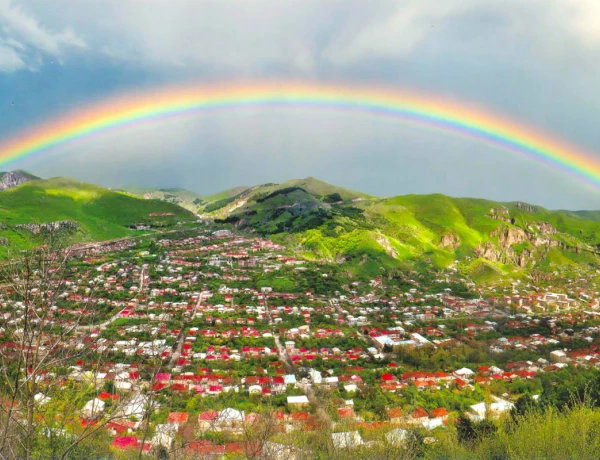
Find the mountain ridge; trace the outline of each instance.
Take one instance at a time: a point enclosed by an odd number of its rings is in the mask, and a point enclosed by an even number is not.
[[[461,270],[481,279],[508,276],[518,277],[539,270],[553,272],[558,266],[595,268],[600,266],[598,251],[600,247],[600,212],[551,210],[521,201],[502,202],[478,198],[455,198],[440,194],[413,194],[382,198],[351,191],[310,178],[255,186],[233,197],[202,207],[201,215],[218,223],[231,225],[287,242],[310,257],[351,262],[356,268],[365,267],[373,274],[378,264],[389,267],[416,263],[425,260],[436,266],[460,266]]]
[[[0,237],[9,240],[13,237],[22,242],[32,238],[23,235],[23,229],[38,229],[48,223],[77,221],[80,238],[94,240],[125,236],[136,226],[147,227],[173,225],[176,220],[193,220],[193,212],[217,224],[264,235],[291,246],[306,257],[344,262],[349,269],[375,274],[382,268],[409,267],[424,263],[437,267],[453,267],[477,280],[513,279],[541,272],[592,270],[600,269],[600,211],[577,211],[551,210],[521,201],[502,202],[478,198],[457,198],[439,194],[412,194],[389,197],[377,197],[336,186],[311,177],[283,182],[235,188],[206,197],[178,188],[147,189],[141,197],[128,192],[113,191],[67,178],[56,177],[49,179],[31,179],[0,193],[0,221],[6,228],[0,230]],[[180,201],[182,196],[195,199],[185,207]],[[152,189],[158,196],[147,194]]]

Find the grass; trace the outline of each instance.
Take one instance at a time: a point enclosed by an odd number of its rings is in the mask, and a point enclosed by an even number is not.
[[[104,240],[128,236],[135,232],[127,227],[136,224],[144,224],[156,226],[173,226],[177,221],[188,220],[192,217],[189,212],[173,204],[157,200],[146,200],[65,178],[50,179],[28,182],[0,193],[0,220],[7,228],[0,231],[0,236],[6,238],[19,245],[23,245],[32,238],[29,231],[14,229],[15,224],[38,224],[66,220],[74,221],[80,224],[80,229],[76,236],[77,240]],[[174,216],[149,216],[155,213],[172,213]]]
[[[600,265],[594,247],[600,245],[600,213],[584,212],[550,211],[537,206],[532,209],[513,203],[502,203],[482,199],[454,198],[439,194],[398,196],[390,198],[378,198],[336,187],[313,178],[308,178],[277,184],[268,184],[254,187],[227,199],[227,203],[214,212],[214,216],[267,235],[281,235],[281,240],[296,244],[300,250],[314,258],[324,257],[331,260],[346,259],[358,269],[371,270],[372,261],[387,266],[398,266],[407,262],[425,260],[439,267],[446,267],[457,259],[472,278],[485,282],[504,277],[511,279],[532,269],[553,270],[559,265],[567,266],[582,265],[596,267]],[[522,253],[532,254],[533,260],[524,268],[477,258],[475,250],[483,244],[493,245],[503,263]],[[497,231],[501,228],[519,227],[529,235],[531,240],[514,244],[511,248],[500,246]],[[538,237],[559,241],[562,247],[535,246],[534,241]],[[541,235],[538,226],[542,223],[548,223],[558,231],[555,235]],[[491,217],[493,209],[506,209],[508,221]],[[344,203],[329,203],[331,194],[339,195]],[[453,244],[441,247],[442,238],[454,238]]]
[[[225,199],[233,197],[249,189],[249,187],[243,186],[238,186],[207,196],[204,197],[204,201],[208,203]]]
[[[185,208],[193,212],[197,211],[199,206],[205,199],[199,194],[195,192],[178,188],[168,188],[162,189],[146,188],[134,186],[127,186],[121,190],[132,195],[149,199],[156,199],[168,202]]]

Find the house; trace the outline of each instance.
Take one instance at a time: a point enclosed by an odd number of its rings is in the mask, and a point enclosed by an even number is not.
[[[485,401],[471,406],[470,407],[470,413],[466,414],[476,421],[480,421],[486,418],[497,418],[504,414],[508,413],[514,406],[514,404],[498,397],[492,396],[493,402],[486,407]]]
[[[441,426],[443,426],[443,420],[440,418],[430,418],[432,419],[427,419],[422,422],[423,427],[428,430],[431,430]]]
[[[216,422],[217,429],[229,429],[238,428],[242,426],[245,420],[245,415],[243,411],[239,411],[235,409],[231,408],[226,408],[219,412]]]
[[[97,418],[103,414],[105,407],[105,402],[98,398],[94,398],[86,403],[82,411],[82,417],[89,419]]]
[[[407,431],[400,428],[396,428],[385,434],[386,440],[391,444],[395,446],[402,445],[406,439],[407,435]]]
[[[214,429],[215,423],[219,416],[219,412],[215,411],[207,411],[201,413],[198,417],[198,427],[200,431],[205,431]]]
[[[474,374],[474,373],[471,369],[467,368],[461,368],[461,369],[454,371],[454,373],[455,377],[463,379],[467,379],[471,378]]]
[[[161,446],[167,448],[165,449],[170,449],[173,442],[175,438],[178,428],[177,424],[173,423],[169,423],[165,424],[160,424],[156,425],[155,434],[151,441],[152,447],[157,448]]]
[[[400,423],[403,421],[403,416],[402,411],[398,408],[394,408],[392,409],[388,409],[386,413],[388,418],[389,418],[391,423],[395,424]]]
[[[140,446],[140,442],[137,436],[118,436],[113,439],[112,446],[120,450],[131,449],[139,450]],[[143,451],[148,452],[151,448],[150,442],[146,442],[143,447]]]
[[[410,416],[410,421],[413,423],[421,423],[429,418],[429,414],[422,408],[418,407],[417,408]]]
[[[343,449],[350,448],[354,448],[359,446],[363,444],[362,437],[358,431],[349,431],[351,432],[332,433],[332,439],[334,448]]]
[[[443,420],[447,419],[448,415],[448,412],[446,408],[439,408],[432,410],[430,413],[431,417],[435,419],[439,418],[439,419]]]
[[[298,448],[294,446],[290,446],[275,442],[270,441],[266,441],[262,443],[262,456],[267,459],[274,460],[294,460],[302,458],[307,458],[306,455],[301,455],[302,453]]]
[[[122,411],[126,417],[134,417],[140,419],[144,417],[148,408],[149,402],[149,397],[141,394],[139,394],[130,400],[127,405],[126,404]],[[158,403],[153,403],[154,408],[158,407]]]
[[[186,412],[170,412],[168,416],[167,422],[168,424],[172,424],[181,425],[186,423],[188,419],[188,413]]]
[[[288,405],[299,406],[304,406],[309,404],[309,401],[307,396],[303,395],[301,396],[288,396],[287,399],[287,403]]]
[[[355,415],[354,411],[351,407],[349,408],[342,408],[338,409],[338,416],[342,419],[354,419]]]
[[[566,353],[564,351],[560,350],[555,350],[550,353],[550,359],[555,362],[561,363],[565,363],[568,361],[568,357]]]

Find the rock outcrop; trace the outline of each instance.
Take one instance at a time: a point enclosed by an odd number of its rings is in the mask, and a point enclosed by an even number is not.
[[[523,210],[527,212],[536,212],[536,208],[535,207],[525,203],[519,202],[517,202],[516,205],[517,208]]]
[[[515,244],[522,243],[529,240],[528,233],[522,229],[518,227],[501,227],[491,233],[491,236],[497,236],[499,246],[505,249]]]
[[[520,253],[516,253],[514,249],[510,246],[503,250],[491,243],[492,242],[487,242],[474,249],[474,254],[477,256],[493,262],[500,262],[506,264],[518,265],[519,267],[523,268],[530,264],[535,264],[536,261],[533,252],[526,249],[523,249]]]
[[[559,233],[557,229],[547,222],[535,222],[527,226],[527,230],[514,226],[502,226],[491,232],[490,236],[499,238],[497,246],[491,242],[487,242],[475,248],[474,253],[477,257],[481,257],[494,262],[517,265],[522,268],[536,263],[536,252],[532,247],[539,247],[546,251],[553,247],[565,247],[564,243],[550,238],[551,236]],[[518,245],[524,243],[530,243],[515,251],[514,245]]]
[[[44,232],[62,230],[77,230],[79,226],[77,222],[67,220],[63,221],[57,221],[45,223],[37,224],[23,224],[15,225],[14,228],[19,229],[24,229],[29,231],[34,234],[38,234],[43,231]]]
[[[502,254],[501,250],[490,242],[487,242],[481,245],[480,245],[474,249],[474,252],[477,257],[479,257],[495,262],[499,262]]]
[[[451,231],[443,235],[440,242],[439,247],[442,248],[450,248],[454,249],[458,248],[461,244],[460,238],[456,234],[455,232]]]
[[[27,175],[20,171],[11,171],[4,174],[0,179],[0,191],[9,189],[28,181],[32,180],[31,176]]]
[[[526,226],[530,232],[536,232],[542,235],[553,235],[558,233],[558,230],[551,225],[550,223],[546,222],[535,222]]]
[[[378,233],[375,237],[376,241],[385,251],[388,255],[396,259],[398,258],[398,253],[397,249],[392,246],[388,238],[383,235],[379,234]]]
[[[510,216],[510,214],[508,208],[502,206],[498,208],[491,208],[488,214],[485,214],[485,217],[493,219],[500,220],[505,222],[510,223],[512,222]]]

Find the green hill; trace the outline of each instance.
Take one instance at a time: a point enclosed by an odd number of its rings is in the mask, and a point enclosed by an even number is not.
[[[234,195],[230,194],[234,189],[212,196],[217,199],[205,198],[205,203],[200,207],[200,211],[205,214],[221,217],[228,215],[235,210],[242,208],[247,208],[258,201],[263,202],[265,198],[272,194],[277,194],[281,191],[300,189],[305,192],[304,198],[312,197],[319,202],[331,204],[342,201],[347,202],[354,200],[361,200],[369,197],[368,195],[328,184],[315,178],[310,177],[303,179],[292,180],[279,184],[265,184],[252,187],[244,187],[242,191]],[[306,201],[297,195],[292,201],[297,204]]]
[[[220,222],[232,224],[291,243],[308,256],[348,262],[357,268],[375,273],[378,266],[404,266],[425,261],[437,267],[454,265],[468,276],[482,281],[508,275],[517,277],[535,270],[544,271],[594,269],[600,266],[598,251],[600,247],[600,213],[592,211],[554,211],[520,202],[504,203],[480,199],[454,198],[439,194],[398,196],[389,198],[378,198],[351,191],[310,178],[278,184],[269,184],[253,187],[233,197],[204,206],[204,213]]]
[[[202,195],[195,192],[179,188],[163,188],[161,189],[147,188],[135,186],[126,186],[119,190],[140,197],[147,199],[156,199],[172,203],[194,212],[198,211],[198,206],[204,202]]]
[[[132,226],[141,225],[157,228],[167,228],[174,225],[179,221],[193,220],[192,214],[178,206],[158,200],[146,200],[81,182],[71,179],[58,177],[46,180],[30,181],[0,193],[0,237],[20,245],[25,245],[30,241],[35,240],[44,229],[38,225],[66,221],[65,227],[74,239],[81,241],[111,239],[136,234]]]
[[[12,171],[4,171],[0,172],[0,180],[5,176],[10,173],[17,174],[24,177],[29,180],[40,180],[41,178],[23,170],[16,170]]]
[[[209,196],[204,197],[204,203],[208,203],[221,200],[230,198],[236,196],[245,191],[251,187],[243,186],[237,186],[239,187],[234,187],[217,193]]]

